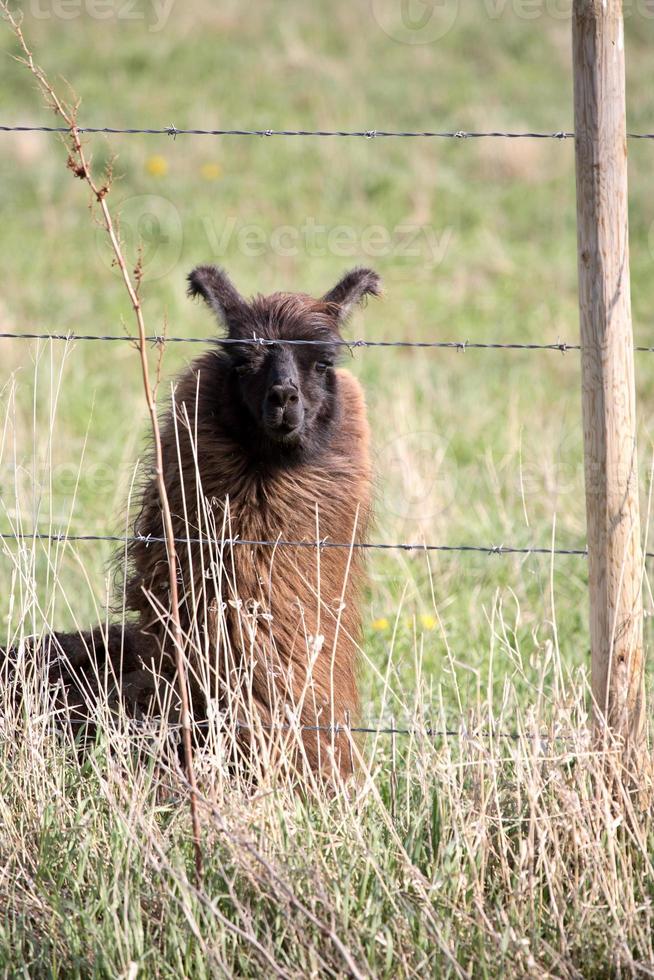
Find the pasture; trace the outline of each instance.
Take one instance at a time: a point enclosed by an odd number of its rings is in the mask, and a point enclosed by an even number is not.
[[[432,735],[376,734],[361,742],[365,774],[350,796],[320,801],[291,798],[264,784],[253,797],[206,750],[197,763],[204,794],[205,876],[194,883],[184,787],[171,772],[164,781],[151,753],[138,756],[126,730],[112,731],[82,764],[36,712],[25,724],[29,737],[15,740],[9,714],[0,727],[0,966],[7,976],[651,976],[654,831],[650,815],[621,810],[596,788],[599,765],[587,741],[589,656],[586,561],[578,555],[491,553],[499,547],[579,550],[586,544],[578,355],[577,351],[354,348],[346,362],[366,387],[376,474],[374,542],[480,546],[480,552],[370,551],[362,666],[363,724]],[[289,289],[320,295],[352,265],[370,265],[382,275],[386,296],[355,315],[347,331],[352,339],[554,344],[578,342],[574,148],[572,140],[449,140],[120,135],[87,137],[97,174],[113,158],[114,184],[109,198],[131,259],[143,242],[143,305],[149,334],[209,336],[206,312],[185,297],[186,275],[199,262],[223,265],[244,294]],[[146,3],[99,19],[93,5],[24,5],[24,30],[47,74],[67,80],[81,99],[81,125],[150,128],[533,130],[551,132],[573,129],[569,15],[561,8],[482,3],[456,10],[451,27],[430,43],[407,43],[392,36],[385,3],[194,3],[173,3],[161,22]],[[33,528],[82,535],[124,535],[128,500],[149,428],[136,351],[128,342],[44,342],[2,339],[1,531]],[[82,184],[66,172],[66,150],[53,133],[0,133],[4,275],[0,332],[133,333],[131,312]],[[112,542],[14,542],[6,538],[0,556],[2,638],[91,624],[110,615]],[[652,345],[654,205],[650,191],[652,141],[629,142],[632,298],[636,344]],[[650,82],[654,16],[646,3],[626,8],[628,130],[654,131],[654,95]],[[52,123],[3,23],[0,66],[5,124]],[[654,353],[636,354],[643,524],[648,525],[654,415]],[[197,348],[180,342],[165,346],[159,397]],[[654,609],[646,573],[645,610]]]

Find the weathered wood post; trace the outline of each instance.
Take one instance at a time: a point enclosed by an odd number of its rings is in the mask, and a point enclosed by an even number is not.
[[[573,0],[573,48],[579,290],[585,474],[589,568],[592,689],[596,706],[596,724],[607,726],[632,749],[640,746],[644,731],[644,679],[642,585],[642,559],[639,510],[633,348],[630,297],[628,226],[624,35],[621,0]]]

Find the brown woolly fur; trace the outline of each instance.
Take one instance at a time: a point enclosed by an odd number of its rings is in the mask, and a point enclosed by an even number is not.
[[[274,732],[352,724],[358,715],[357,648],[360,637],[359,598],[364,576],[362,550],[224,543],[225,539],[304,542],[320,540],[357,544],[365,541],[370,515],[371,476],[368,427],[362,387],[348,371],[334,367],[341,327],[353,304],[380,290],[377,276],[368,270],[353,270],[320,301],[305,295],[279,293],[245,302],[222,271],[202,266],[189,276],[191,295],[201,295],[215,311],[232,341],[255,336],[274,342],[266,345],[221,343],[198,358],[178,380],[161,426],[165,478],[178,546],[180,609],[195,720],[217,711],[232,725],[237,754],[247,759],[254,741],[272,746]],[[170,635],[168,558],[164,542],[133,542],[127,555],[125,603],[135,622],[123,632],[114,626],[107,639],[57,637],[74,669],[65,678],[79,692],[88,649],[105,647],[128,709],[139,714],[165,699],[152,678],[174,679],[174,659]],[[346,777],[352,770],[352,746],[341,732],[303,730],[291,755],[295,772],[307,766],[323,778]],[[135,530],[140,536],[163,537],[159,494],[153,473],[145,478]],[[283,344],[285,340],[311,340],[311,344]]]

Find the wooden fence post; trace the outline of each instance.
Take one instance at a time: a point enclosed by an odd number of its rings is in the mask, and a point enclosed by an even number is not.
[[[591,665],[596,724],[606,725],[632,749],[640,747],[645,727],[642,586],[642,559],[639,510],[633,348],[630,299],[624,42],[622,0],[573,0],[573,51],[580,325],[587,530],[589,564]]]

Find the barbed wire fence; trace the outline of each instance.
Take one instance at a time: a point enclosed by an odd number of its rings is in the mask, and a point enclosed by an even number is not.
[[[564,141],[577,138],[575,132],[566,130],[552,132],[491,130],[482,132],[458,130],[442,131],[377,130],[225,129],[180,128],[173,124],[161,128],[75,127],[74,133],[137,136],[165,136],[173,140],[183,136],[285,138],[361,138],[367,140],[391,138],[472,140],[479,139],[527,139]],[[215,542],[218,546],[325,548],[473,553],[489,555],[532,555],[588,557],[588,548],[520,547],[503,545],[399,543],[314,541],[250,540],[235,537],[219,539]],[[583,352],[584,344],[554,343],[472,342],[466,339],[451,341],[375,340],[340,341],[341,345],[351,350],[366,348],[386,348],[451,349],[464,353],[469,350]],[[0,531],[0,540],[41,540],[55,543],[70,542],[106,541],[120,544],[164,542],[168,539],[133,535],[72,534],[65,532],[43,532],[35,528],[30,531]],[[125,342],[138,343],[140,338],[128,335],[98,335],[69,332],[18,332],[0,331],[0,340],[84,342]],[[204,344],[213,342],[224,345],[234,341],[224,338],[151,335],[144,339],[155,346],[161,347],[168,343]],[[0,125],[0,133],[36,132],[71,135],[73,128],[65,126]],[[351,731],[373,734],[412,735],[414,730],[379,725],[347,728]],[[461,729],[423,730],[421,734],[448,736],[461,735]],[[633,140],[654,140],[654,132],[626,132],[626,137]],[[237,342],[264,346],[269,343],[281,343],[254,336]],[[338,726],[301,726],[309,731],[339,731]],[[185,537],[173,539],[180,544],[203,543],[203,539]],[[635,352],[654,353],[654,347],[636,346],[630,345]],[[492,733],[512,740],[521,737],[517,732]],[[282,342],[288,344],[309,344],[318,342],[299,340]],[[588,349],[595,353],[595,336]],[[654,552],[646,552],[645,559],[654,558]],[[611,598],[613,605],[619,605],[619,599]]]
[[[217,543],[223,546],[237,546],[358,549],[363,550],[393,550],[413,552],[476,553],[492,556],[513,555],[569,556],[588,557],[587,548],[524,547],[501,544],[465,544],[455,545],[402,542],[388,543],[372,542],[360,543],[334,542],[327,539],[313,541],[251,540],[236,537],[220,539]],[[359,349],[429,349],[454,350],[464,354],[467,350],[547,352],[582,352],[582,345],[558,341],[554,343],[529,343],[507,342],[387,340],[341,340],[330,341],[335,346],[347,349],[352,352]],[[306,339],[271,339],[256,336],[236,339],[211,335],[197,337],[169,336],[165,334],[152,334],[145,338],[154,348],[172,344],[197,344],[221,346],[233,345],[262,347],[275,345],[304,346],[321,345],[322,341]],[[137,543],[165,543],[164,538],[138,535],[84,534],[31,531],[20,532],[0,530],[0,539],[14,540],[31,539],[58,542],[109,542],[122,544]],[[0,341],[5,340],[56,342],[126,342],[137,346],[139,337],[127,334],[82,334],[73,332],[6,332],[0,332]],[[200,544],[204,541],[198,537],[175,538],[177,544]],[[635,346],[633,351],[641,353],[654,353],[654,346]],[[654,552],[647,552],[645,558],[654,559]],[[52,126],[48,131],[61,131]]]
[[[470,553],[489,556],[567,556],[588,558],[587,548],[519,547],[508,545],[441,545],[422,542],[336,542],[325,539],[313,541],[257,540],[234,537],[222,537],[210,543],[221,548],[234,546],[307,548],[436,553]],[[525,738],[543,745],[573,741],[565,736],[511,731],[470,731],[463,722],[459,727],[399,727],[381,722],[347,726],[347,731],[353,734],[413,738],[498,739],[516,742]],[[414,348],[453,349],[463,353],[467,350],[508,350],[568,352],[581,350],[581,345],[558,342],[553,344],[489,343],[462,341],[410,341],[340,340],[335,344],[352,350],[370,348]],[[38,540],[61,544],[72,542],[107,542],[120,545],[166,543],[166,538],[152,535],[76,534],[65,532],[17,531],[1,531],[0,539],[19,541]],[[321,343],[313,340],[277,340],[255,337],[236,340],[212,336],[194,337],[173,337],[165,335],[149,335],[146,340],[155,347],[171,343],[268,346],[276,343],[307,346]],[[82,341],[139,343],[137,336],[100,334],[0,332],[0,340],[75,342]],[[302,731],[339,735],[346,727],[337,725],[300,725],[294,727]],[[174,543],[182,545],[209,543],[206,539],[186,536],[176,538]],[[237,721],[232,723],[235,728],[249,730],[252,726]],[[194,721],[194,727],[200,730],[209,726],[208,722]],[[274,726],[275,731],[291,730],[291,726]],[[172,732],[181,727],[169,724]],[[643,351],[654,352],[654,348],[642,348]],[[646,556],[654,558],[653,551]]]
[[[325,539],[313,541],[255,540],[236,537],[222,537],[211,544],[221,548],[236,546],[306,548],[435,553],[473,553],[489,556],[570,556],[587,558],[587,548],[517,547],[509,545],[442,545],[423,542],[336,542]],[[495,731],[471,732],[463,723],[456,728],[400,727],[379,722],[347,726],[347,731],[354,735],[366,735],[436,739],[443,738],[454,739],[496,738],[516,742],[523,738],[545,744],[567,741],[565,736],[553,736],[540,732],[531,734],[514,731]],[[564,354],[570,351],[581,351],[581,345],[561,342],[549,344],[460,341],[381,341],[361,340],[338,340],[334,344],[350,350],[402,348],[455,350],[464,354],[466,350],[549,351]],[[0,540],[27,541],[46,541],[56,544],[79,542],[106,542],[119,545],[166,543],[166,538],[152,535],[76,534],[60,531],[34,531],[0,531]],[[239,345],[268,346],[274,344],[310,346],[319,345],[321,341],[303,340],[273,340],[257,337],[236,340],[214,336],[189,337],[164,335],[148,335],[147,340],[154,348],[168,344]],[[43,332],[6,332],[0,332],[0,340],[51,342],[125,342],[137,345],[140,338],[129,334],[113,335]],[[302,731],[339,735],[345,726],[335,725],[301,725],[296,727]],[[175,538],[175,543],[181,545],[210,543],[206,539],[186,536]],[[248,729],[252,727],[241,722],[234,722],[234,727]],[[201,729],[210,723],[194,721],[194,727]],[[290,730],[290,726],[275,726],[275,731]],[[180,726],[168,725],[173,733]],[[654,348],[642,348],[653,353]],[[653,552],[646,557],[654,558]]]
[[[564,140],[574,138],[574,133],[565,131],[551,133],[490,131],[486,132],[454,131],[450,132],[287,130],[229,130],[181,129],[171,126],[163,129],[96,127],[76,127],[79,133],[118,135],[204,136],[357,137],[372,139],[377,137],[469,139],[487,138]],[[335,542],[327,539],[312,541],[262,540],[223,537],[214,542],[218,546],[281,547],[436,553],[467,553],[491,556],[567,556],[588,558],[588,548],[522,547],[500,544],[433,544],[422,542]],[[356,339],[335,341],[334,345],[353,351],[361,349],[423,349],[467,351],[581,352],[582,344],[559,341],[552,343],[488,342],[464,340],[438,341]],[[59,544],[71,542],[106,542],[119,545],[165,543],[164,537],[138,535],[92,534],[75,534],[66,532],[20,531],[0,530],[0,540],[26,541],[37,540]],[[310,346],[322,342],[309,340],[272,340],[260,337],[232,339],[213,336],[169,336],[165,334],[152,334],[145,339],[155,348],[169,344],[263,346],[275,344]],[[30,332],[0,331],[0,340],[56,342],[93,342],[138,344],[139,337],[128,334],[83,334],[73,330],[65,332]],[[464,726],[456,728],[402,728],[374,723],[347,727],[352,734],[447,738],[471,737]],[[0,133],[35,132],[70,135],[68,127],[56,126],[0,125]],[[497,737],[514,741],[524,736],[517,732],[487,732],[475,733],[476,737]],[[301,730],[339,733],[341,727],[336,726],[300,726]],[[178,537],[175,542],[182,545],[206,543],[206,539],[194,537]],[[654,133],[631,133],[631,139],[654,139]],[[654,347],[635,346],[635,352],[654,353]],[[549,736],[538,733],[537,738],[547,742]],[[654,560],[654,552],[647,552],[646,557]]]
[[[250,540],[237,538],[220,538],[219,545],[238,545],[305,548],[309,547],[372,550],[475,553],[490,555],[563,555],[588,557],[586,548],[520,547],[501,544],[480,545],[470,544],[453,545],[403,542],[389,543],[360,543],[334,542],[327,539],[314,541]],[[382,348],[451,349],[463,353],[467,350],[507,350],[568,352],[581,350],[581,345],[561,342],[550,344],[461,341],[381,341],[359,340],[335,340],[333,344],[350,350]],[[212,345],[264,346],[281,345],[307,346],[320,345],[321,341],[306,339],[273,340],[254,336],[250,338],[184,337],[161,335],[150,335],[145,339],[155,347],[182,343]],[[137,535],[83,534],[31,531],[19,533],[14,531],[0,531],[0,539],[16,540],[25,539],[80,542],[101,541],[124,544],[135,543],[165,543],[163,538]],[[66,333],[0,332],[0,340],[75,342],[124,342],[138,344],[140,338],[128,334],[110,335]],[[175,539],[178,544],[202,544],[202,539],[189,537]],[[654,348],[643,347],[635,349],[645,352],[654,352]],[[648,553],[647,558],[654,558],[654,553]]]
[[[490,555],[566,555],[587,557],[587,550],[580,548],[519,547],[501,544],[479,545],[446,545],[423,543],[354,543],[322,541],[246,540],[238,538],[222,538],[219,544],[226,545],[309,547],[375,550],[475,553]],[[106,127],[76,127],[79,133],[140,135],[230,135],[253,136],[277,135],[282,136],[374,136],[427,137],[434,136],[457,138],[471,137],[540,138],[566,139],[574,137],[574,133],[511,133],[498,131],[483,133],[392,132],[388,131],[226,130],[179,129],[172,127],[161,129],[121,129]],[[442,341],[341,339],[332,341],[333,346],[344,348],[351,352],[361,349],[417,349],[452,350],[464,353],[469,350],[522,351],[581,352],[581,345],[558,341],[554,343],[487,342],[464,340]],[[153,334],[145,338],[155,348],[169,344],[261,346],[283,345],[294,346],[319,346],[322,341],[306,339],[271,339],[254,336],[250,338],[219,338],[214,335],[184,337]],[[72,330],[67,332],[0,332],[0,340],[74,342],[139,343],[138,336],[127,334],[81,334]],[[82,534],[0,531],[0,539],[16,540],[26,538],[52,541],[134,543],[163,542],[163,538],[147,538],[137,535]],[[70,132],[66,127],[30,126],[0,126],[0,132],[41,132],[66,134]],[[199,538],[178,538],[176,544],[203,543]],[[636,351],[654,353],[654,347],[636,347]],[[654,138],[654,134],[633,134],[635,138]]]

